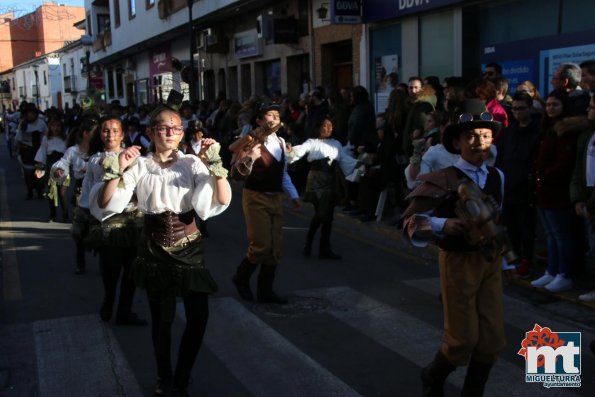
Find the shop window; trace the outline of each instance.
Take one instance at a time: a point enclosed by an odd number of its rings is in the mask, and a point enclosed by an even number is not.
[[[559,0],[519,0],[496,4],[483,4],[479,6],[479,13],[478,20],[483,22],[479,24],[481,44],[495,44],[558,34]],[[586,2],[577,1],[582,4]]]
[[[420,72],[421,76],[436,75],[440,77],[450,76],[455,74],[453,57],[455,41],[454,32],[454,16],[452,11],[445,12],[428,15],[420,18]]]
[[[595,2],[580,0],[564,0],[562,3],[563,7],[562,14],[561,29],[561,33],[566,33],[586,30],[595,29],[595,20],[592,15],[595,15]]]
[[[142,79],[137,82],[137,103],[140,105],[147,104],[149,100],[148,96],[149,88],[148,83],[149,83],[148,79]]]
[[[129,19],[131,19],[135,18],[136,14],[136,0],[128,0],[128,7],[129,15]]]

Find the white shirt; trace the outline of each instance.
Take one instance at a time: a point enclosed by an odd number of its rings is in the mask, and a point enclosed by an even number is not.
[[[288,155],[289,164],[301,159],[306,154],[308,154],[307,159],[310,162],[322,159],[327,158],[333,161],[338,161],[340,167],[344,175],[348,175],[352,173],[357,161],[356,159],[346,152],[340,142],[335,139],[330,138],[326,139],[309,139],[300,145],[294,146],[292,151]]]
[[[45,135],[42,139],[41,144],[38,150],[34,159],[36,162],[46,164],[47,160],[47,155],[53,152],[64,153],[66,150],[66,143],[63,138],[57,137],[51,137],[48,139]]]
[[[69,176],[71,166],[72,167],[73,177],[78,180],[84,177],[87,167],[87,161],[89,160],[89,156],[86,152],[82,152],[79,146],[75,145],[68,148],[61,159],[54,164],[51,169],[50,177],[60,184]],[[63,170],[64,174],[62,178],[54,178],[54,172],[59,169]]]
[[[418,177],[425,174],[446,168],[455,164],[459,160],[460,155],[451,153],[446,150],[442,144],[438,144],[428,148],[421,158],[420,170],[417,176]],[[413,189],[419,185],[421,181],[412,179],[409,172],[410,166],[409,164],[405,170],[405,175],[408,188]]]
[[[123,175],[124,188],[118,187],[104,210],[97,206],[97,198],[104,183],[98,183],[94,185],[90,194],[90,211],[98,219],[103,220],[115,214],[123,211],[135,192],[138,202],[138,209],[142,212],[148,214],[158,214],[169,210],[178,214],[187,212],[194,209],[200,218],[205,220],[224,211],[229,205],[220,204],[213,199],[215,190],[215,177],[211,176],[203,162],[195,156],[178,153],[178,158],[170,167],[162,168],[153,159],[153,153],[149,154],[146,158],[140,157]]]
[[[15,141],[24,144],[28,146],[32,146],[31,132],[38,131],[45,135],[48,130],[47,124],[39,117],[31,123],[27,123],[25,132],[27,133],[25,134],[22,133],[21,128],[17,128],[17,132],[15,136]]]
[[[81,195],[79,199],[79,207],[89,209],[89,203],[91,190],[96,184],[100,183],[105,172],[102,165],[103,164],[103,160],[106,156],[115,157],[119,155],[119,152],[100,152],[91,156],[87,164],[87,171],[84,176],[82,187]]]

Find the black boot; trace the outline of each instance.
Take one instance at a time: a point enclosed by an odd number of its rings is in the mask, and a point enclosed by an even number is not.
[[[258,276],[257,297],[257,301],[265,303],[287,304],[288,300],[284,298],[279,297],[273,290],[273,283],[275,275],[276,266],[268,266],[262,265]]]
[[[250,301],[254,301],[254,296],[251,290],[250,285],[250,278],[252,274],[255,270],[258,265],[252,263],[245,257],[238,267],[236,273],[232,278],[232,280],[235,285],[240,296],[245,300]]]
[[[306,238],[306,242],[304,246],[303,253],[304,256],[308,256],[308,258],[311,254],[311,250],[314,237],[320,225],[320,219],[317,217],[313,217],[310,223],[309,229]]]
[[[423,368],[421,373],[422,385],[422,396],[427,397],[444,397],[444,390],[443,390],[445,381],[449,374],[454,371],[456,367],[448,361],[441,351],[439,351],[432,362],[427,367]]]
[[[488,364],[471,359],[467,371],[461,395],[461,397],[479,397],[483,396],[486,383],[491,369],[493,365],[492,363]]]
[[[325,259],[338,260],[342,259],[342,256],[333,252],[331,248],[330,242],[330,238],[332,226],[332,218],[322,223],[320,242],[319,255],[319,259]]]

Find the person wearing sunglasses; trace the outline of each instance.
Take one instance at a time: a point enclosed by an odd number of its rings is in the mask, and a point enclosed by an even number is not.
[[[460,160],[453,166],[421,176],[423,183],[410,194],[411,203],[403,214],[403,224],[404,238],[414,246],[424,247],[433,240],[440,249],[439,256],[440,281],[444,315],[444,332],[441,346],[432,362],[421,371],[423,395],[443,395],[444,381],[456,367],[468,365],[467,373],[463,386],[462,395],[482,396],[491,369],[499,354],[505,346],[501,260],[500,249],[486,236],[485,244],[477,241],[473,225],[461,218],[457,209],[459,198],[459,184],[472,185],[481,190],[481,194],[489,195],[497,204],[501,203],[505,178],[500,170],[484,165],[494,137],[501,128],[501,123],[495,121],[480,99],[468,99],[461,104],[463,112],[456,123],[448,126],[443,133],[443,145],[450,152],[461,156]]]
[[[231,199],[231,189],[227,179],[227,170],[223,168],[219,153],[220,145],[212,138],[203,138],[198,156],[182,154],[177,148],[184,135],[181,115],[172,108],[162,106],[154,111],[151,118],[148,134],[154,145],[154,152],[140,158],[139,146],[133,146],[121,152],[102,182],[94,186],[91,196],[91,213],[101,220],[122,212],[131,198],[136,195],[139,210],[144,214],[144,226],[137,258],[133,266],[133,278],[136,285],[146,290],[151,311],[153,344],[157,365],[157,383],[154,395],[185,395],[191,372],[203,339],[208,317],[208,295],[217,291],[217,285],[205,265],[202,246],[202,238],[195,221],[195,214],[204,220],[221,213],[228,207]],[[186,318],[186,326],[179,348],[177,364],[173,372],[171,362],[171,331],[176,311],[176,297],[182,297]]]

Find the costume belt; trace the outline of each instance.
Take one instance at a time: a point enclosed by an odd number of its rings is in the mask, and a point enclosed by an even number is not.
[[[180,240],[195,240],[198,230],[195,221],[195,213],[193,210],[181,214],[177,214],[171,211],[166,211],[159,214],[145,214],[144,220],[145,230],[145,234],[162,247],[172,247],[180,245]]]

